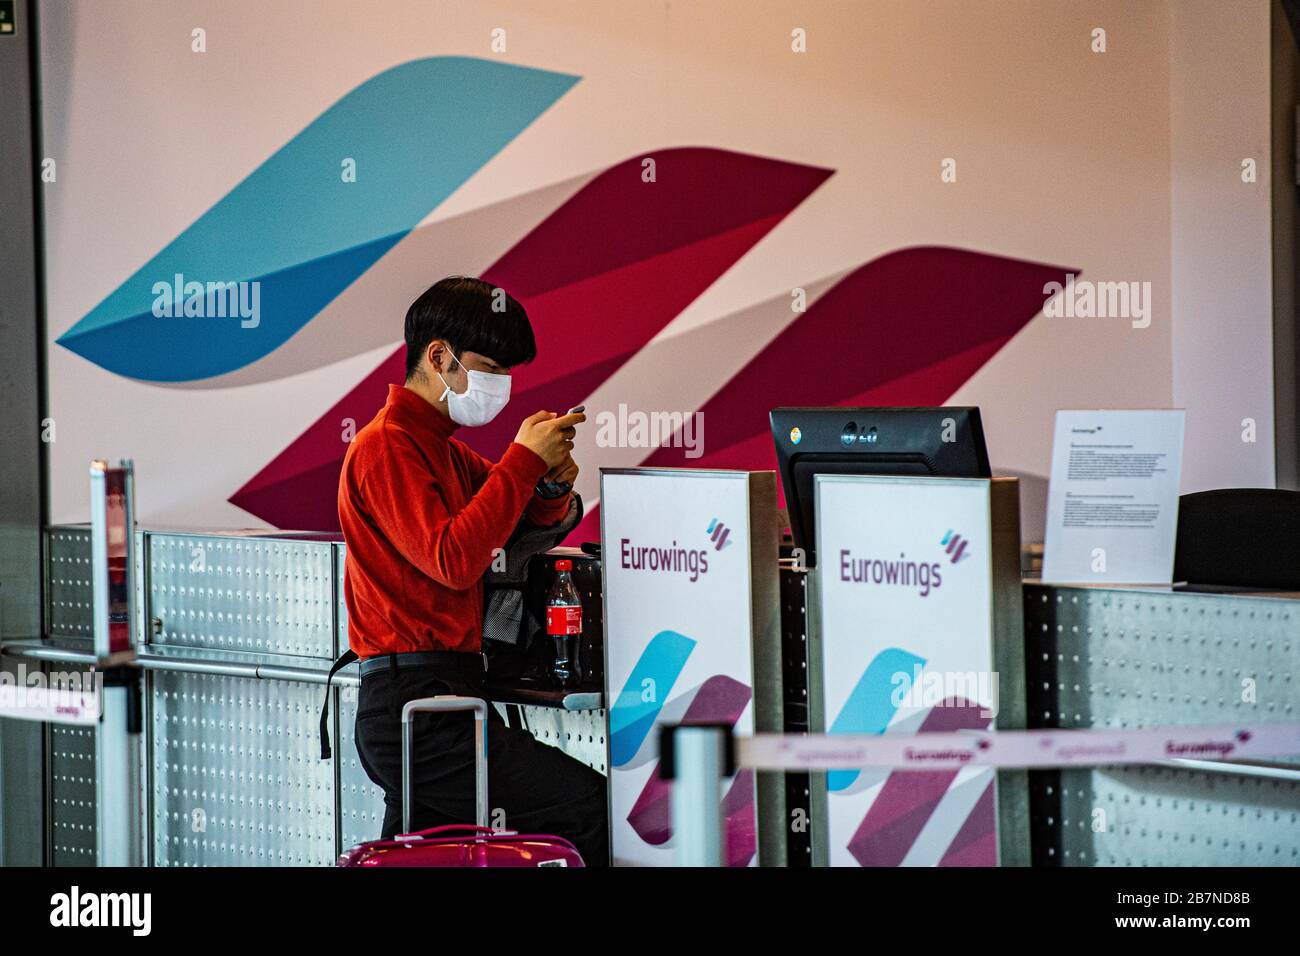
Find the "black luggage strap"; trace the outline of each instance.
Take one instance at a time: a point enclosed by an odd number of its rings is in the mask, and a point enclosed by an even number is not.
[[[328,728],[329,718],[329,708],[333,679],[339,670],[357,660],[358,656],[354,650],[348,649],[335,660],[328,674],[320,723],[321,745],[321,760],[329,760],[332,755]]]

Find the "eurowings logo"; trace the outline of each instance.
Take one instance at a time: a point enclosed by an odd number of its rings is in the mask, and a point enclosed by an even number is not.
[[[937,865],[944,866],[995,866],[998,861],[992,772],[987,771],[968,779],[958,779],[958,771],[911,769],[830,770],[826,776],[833,820],[831,837],[861,866]],[[899,647],[883,648],[868,664],[830,725],[830,734],[945,732],[988,729],[990,720],[978,704],[956,695],[916,715],[896,721],[902,702],[895,694],[896,675],[914,673],[925,667],[928,661]]]
[[[610,765],[614,773],[634,772],[646,781],[627,814],[626,821],[641,840],[652,846],[666,846],[673,837],[671,806],[672,784],[662,779],[657,770],[657,737],[651,731],[665,720],[680,724],[721,723],[733,728],[752,701],[751,687],[726,675],[712,674],[696,685],[683,688],[676,686],[698,641],[677,632],[666,630],[656,633],[646,645],[609,709],[610,743]],[[756,827],[753,770],[737,771],[722,799],[727,866],[748,866],[756,853]],[[641,768],[652,761],[656,766],[646,777]]]
[[[339,99],[252,172],[57,340],[59,344],[118,375],[154,382],[193,381],[233,372],[261,359],[282,346],[580,80],[577,76],[466,57],[432,57],[405,62],[370,78]],[[184,311],[161,322],[154,314],[155,288],[180,274],[199,283],[256,281],[260,289],[260,322],[255,326],[219,322]],[[388,340],[401,337],[399,315]],[[184,302],[197,298],[186,290]]]
[[[514,374],[515,410],[565,407],[596,392],[646,349],[707,353],[721,342],[742,342],[756,325],[782,328],[759,352],[717,380],[697,411],[715,425],[697,468],[770,468],[769,385],[779,377],[811,405],[940,405],[1042,310],[1045,285],[1080,270],[943,247],[900,248],[849,269],[806,278],[807,309],[792,323],[788,291],[709,321],[665,345],[658,334],[834,174],[835,170],[725,149],[664,144],[601,168],[567,170],[555,182],[437,221],[429,215],[580,82],[580,76],[468,57],[437,56],[401,63],[365,81],[327,108],[170,242],[157,236],[159,251],[57,339],[59,345],[119,376],[186,389],[243,387],[281,381],[383,348],[388,355],[252,475],[231,474],[230,502],[277,528],[337,531],[336,485],[348,442],[340,440],[340,422],[368,422],[384,403],[388,385],[405,379],[400,322],[411,292],[474,261],[492,262],[480,275],[523,302],[533,324],[540,358]],[[482,454],[498,458],[513,437],[518,415],[508,414],[462,437]],[[823,345],[861,336],[868,315],[877,350],[827,363]],[[233,286],[259,292],[224,317],[210,289]],[[644,466],[680,465],[683,445],[670,441],[647,451]],[[591,507],[570,540],[598,537],[599,505]],[[155,315],[163,284],[170,284],[171,316]],[[507,238],[520,221],[538,224],[512,245]]]
[[[940,541],[941,545],[945,547],[945,551],[953,564],[970,557],[970,553],[967,550],[968,540],[950,528]]]
[[[715,546],[715,550],[720,551],[732,543],[729,538],[730,532],[729,528],[715,517],[710,522],[706,530]]]

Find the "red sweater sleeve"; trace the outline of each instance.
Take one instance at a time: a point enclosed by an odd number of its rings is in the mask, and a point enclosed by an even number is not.
[[[522,515],[531,524],[538,527],[548,527],[557,523],[563,519],[568,511],[570,496],[566,495],[555,499],[542,498],[532,493]],[[475,490],[479,488],[493,467],[493,462],[467,447],[463,447],[468,461]]]
[[[564,518],[568,511],[571,495],[566,495],[553,499],[545,499],[534,494],[525,509],[524,515],[530,524],[540,527],[548,527],[556,524]]]
[[[525,446],[513,442],[499,463],[492,465],[467,505],[455,515],[449,513],[439,486],[441,480],[455,480],[452,476],[437,476],[408,437],[398,433],[390,435],[385,454],[377,456],[361,480],[361,496],[372,519],[401,555],[435,581],[454,590],[465,590],[477,584],[491,563],[494,550],[504,545],[533,493],[536,482],[546,470],[544,461]]]

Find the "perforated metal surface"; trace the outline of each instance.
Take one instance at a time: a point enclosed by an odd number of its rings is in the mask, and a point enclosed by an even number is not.
[[[340,849],[379,836],[384,811],[382,791],[369,781],[359,763],[353,739],[356,687],[337,690],[335,762],[319,761],[320,684],[158,670],[149,674],[145,756],[150,859],[156,865],[322,865],[332,863]],[[347,616],[343,593],[344,547],[336,543],[217,535],[147,533],[141,553],[147,563],[148,617],[160,619],[161,629],[148,628],[152,644],[216,651],[208,658],[286,664],[283,655],[326,663],[347,647]],[[49,731],[47,764],[52,854],[55,863],[87,865],[95,859],[94,731],[59,727]],[[52,637],[90,640],[89,530],[77,528],[50,528],[47,603]],[[548,708],[527,708],[535,734],[602,772],[606,771],[605,712],[570,713]],[[595,583],[588,605],[600,614],[598,562]]]
[[[788,733],[806,732],[808,728],[808,708],[807,637],[806,632],[807,576],[805,572],[782,568],[779,573],[779,584],[784,704],[784,731]]]
[[[151,728],[154,863],[158,865],[328,865],[336,857],[333,765],[319,759],[319,685],[196,674],[159,672],[154,679]]]
[[[48,729],[50,837],[51,863],[56,866],[94,866],[96,862],[95,728],[50,724]]]
[[[808,733],[807,573],[784,567],[779,571],[779,584],[784,706],[784,733]],[[786,865],[794,867],[808,867],[812,866],[811,798],[809,773],[787,772],[783,774],[787,815],[791,822],[786,838]]]
[[[1093,726],[1136,727],[1292,720],[1300,709],[1300,604],[1287,600],[1184,593],[1161,593],[1034,586],[1026,587],[1026,652],[1035,658],[1026,664],[1035,678],[1029,690],[1037,726],[1084,727]],[[1254,681],[1254,701],[1249,698],[1247,681]],[[1043,670],[1054,664],[1054,675]]]
[[[162,623],[151,639],[153,643],[326,658],[334,657],[333,546],[327,542],[200,535],[148,534],[150,571],[150,616]]]
[[[341,851],[364,841],[378,839],[381,835],[385,808],[383,791],[369,779],[359,761],[354,737],[358,688],[349,686],[339,688],[337,744],[334,748],[334,759],[338,764],[338,798],[341,833]]]
[[[49,635],[64,638],[83,638],[89,641],[93,635],[90,531],[88,527],[54,527],[46,531],[45,563],[46,569],[44,590],[46,603],[46,627]]]
[[[606,715],[605,710],[581,711],[566,711],[554,708],[524,706],[520,708],[527,728],[538,740],[556,747],[603,774],[607,774]]]
[[[1057,817],[1046,822],[1049,828],[1060,831],[1047,856],[1060,856],[1055,862],[1069,866],[1300,866],[1300,783],[1156,766],[1064,771],[1042,787],[1060,789],[1055,796]]]
[[[348,618],[344,587],[346,551],[344,544],[333,544],[332,554],[335,600],[336,640],[335,657],[350,648],[348,640]]]
[[[1027,585],[1025,589],[1026,661],[1030,725],[1037,727],[1144,727],[1258,723],[1294,720],[1300,707],[1300,603],[1282,598]],[[1300,854],[1300,782],[1161,766],[1034,773],[1031,779],[1035,863],[1063,865],[1298,865]]]

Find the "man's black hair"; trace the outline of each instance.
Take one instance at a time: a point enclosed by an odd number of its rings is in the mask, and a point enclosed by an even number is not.
[[[461,276],[451,276],[438,281],[418,297],[409,308],[405,318],[406,374],[408,381],[416,374],[422,357],[431,342],[440,339],[447,341],[457,357],[471,350],[507,368],[530,362],[536,357],[536,341],[526,312],[521,304],[504,290],[477,278]]]

